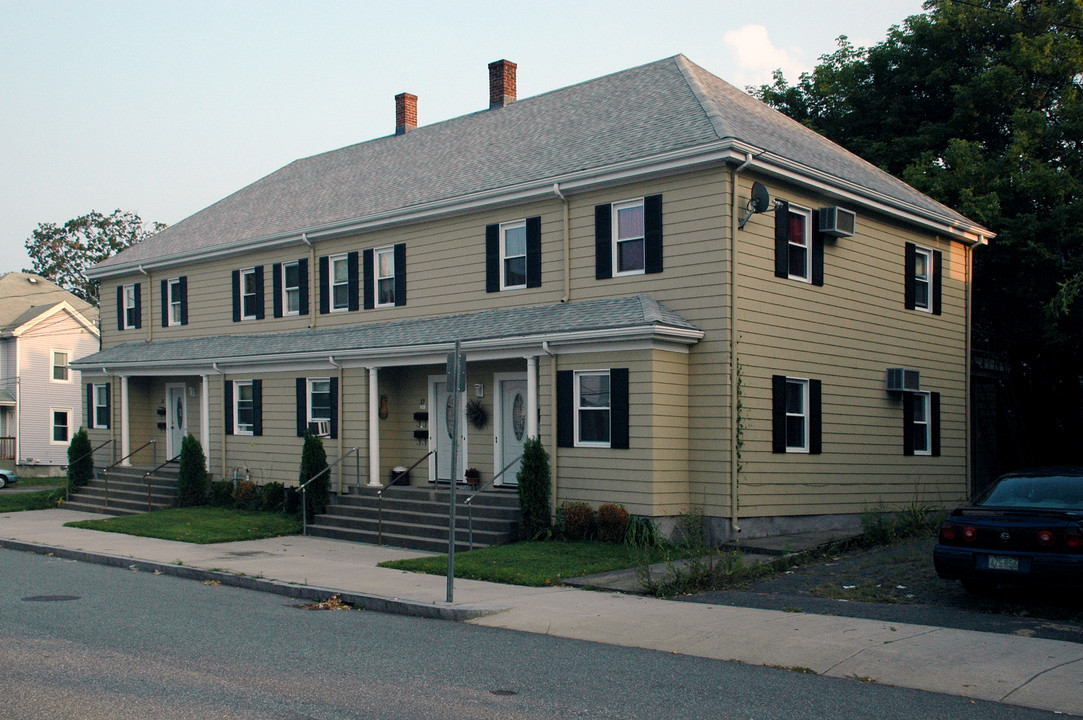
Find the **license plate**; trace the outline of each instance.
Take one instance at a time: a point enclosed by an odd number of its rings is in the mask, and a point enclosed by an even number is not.
[[[988,569],[992,570],[1019,571],[1019,558],[1010,556],[1000,556],[990,555],[988,558]]]

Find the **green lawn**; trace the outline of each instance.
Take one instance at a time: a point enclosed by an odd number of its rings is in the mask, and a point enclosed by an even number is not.
[[[479,549],[455,554],[455,577],[530,586],[560,585],[563,579],[634,567],[639,563],[642,551],[636,551],[624,544],[582,541],[530,541]],[[379,566],[431,574],[444,575],[447,571],[447,555],[385,562]],[[651,562],[659,562],[667,559],[663,550],[653,549]],[[672,556],[678,554],[671,549]]]
[[[55,490],[46,489],[37,492],[19,493],[13,493],[0,490],[0,512],[13,512],[44,509],[56,507],[56,498],[49,499]]]
[[[201,544],[229,542],[299,534],[301,529],[301,520],[280,514],[207,507],[190,507],[169,509],[147,513],[96,520],[69,522],[66,526]]]

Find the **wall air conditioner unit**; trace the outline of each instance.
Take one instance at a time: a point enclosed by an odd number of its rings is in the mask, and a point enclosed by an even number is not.
[[[819,232],[834,237],[848,237],[853,236],[855,232],[856,216],[854,212],[835,206],[819,208]]]
[[[329,420],[316,420],[314,421],[310,421],[308,425],[310,431],[315,435],[319,437],[330,437],[331,430]]]
[[[915,392],[920,391],[920,371],[901,368],[888,368],[886,374],[886,382],[888,392],[896,393]]]

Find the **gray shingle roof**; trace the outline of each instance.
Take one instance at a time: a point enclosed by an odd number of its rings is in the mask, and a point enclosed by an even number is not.
[[[81,299],[38,275],[18,272],[11,272],[0,275],[0,331],[14,329],[65,300],[89,321],[95,323],[98,316],[98,309]]]
[[[214,251],[249,242],[290,236],[516,186],[548,180],[734,139],[742,141],[800,164],[931,212],[953,223],[971,224],[965,218],[747,95],[679,55],[513,103],[500,109],[483,111],[298,160],[97,266],[95,270]]]
[[[618,330],[661,330],[690,331],[694,340],[699,328],[645,295],[487,311],[456,315],[267,334],[246,334],[163,341],[127,343],[111,347],[74,362],[73,366],[91,368],[106,366],[228,362],[237,358],[257,363],[261,357],[269,360],[287,355],[306,355],[323,358],[359,351],[393,350],[400,352],[423,346],[491,340],[501,340],[509,344],[518,339],[541,338],[572,333],[587,333]]]

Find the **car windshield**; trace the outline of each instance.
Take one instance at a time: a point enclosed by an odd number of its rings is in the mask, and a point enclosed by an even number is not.
[[[998,507],[1044,508],[1060,510],[1083,510],[1083,476],[1075,475],[1048,475],[1046,476],[1013,476],[1003,477],[974,503],[979,506]]]

